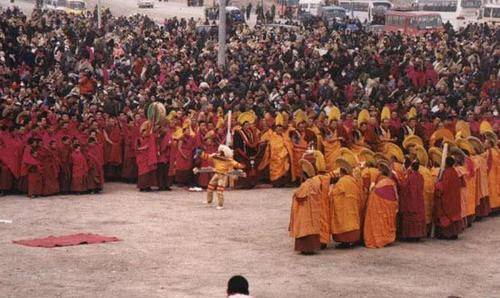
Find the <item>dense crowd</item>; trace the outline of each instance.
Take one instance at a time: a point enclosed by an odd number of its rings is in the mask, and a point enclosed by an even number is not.
[[[498,131],[498,41],[499,30],[485,25],[472,25],[461,31],[432,32],[422,36],[407,36],[393,33],[379,34],[362,30],[331,31],[318,22],[306,28],[291,26],[257,26],[251,29],[245,24],[234,25],[228,37],[227,68],[217,68],[217,42],[210,32],[197,30],[197,21],[172,18],[159,25],[145,16],[113,17],[108,11],[103,15],[103,28],[96,28],[95,14],[71,15],[60,12],[35,10],[29,18],[16,9],[6,9],[0,14],[0,96],[1,122],[0,189],[5,193],[25,192],[31,197],[73,192],[77,193],[102,191],[105,181],[136,182],[141,190],[168,190],[172,184],[207,187],[211,173],[193,174],[193,167],[211,167],[200,152],[213,153],[228,137],[228,111],[233,111],[229,134],[236,160],[244,165],[248,176],[230,182],[236,187],[250,188],[261,183],[271,183],[276,186],[297,185],[302,178],[299,161],[306,152],[318,152],[325,156],[326,171],[332,170],[341,148],[350,148],[356,155],[364,149],[383,153],[386,141],[401,146],[406,136],[417,135],[426,150],[435,145],[430,141],[435,132],[445,128],[455,138],[458,123],[467,125],[467,135],[483,138],[480,131],[481,122],[487,122],[494,134]],[[384,106],[390,110],[383,118],[379,117]]]

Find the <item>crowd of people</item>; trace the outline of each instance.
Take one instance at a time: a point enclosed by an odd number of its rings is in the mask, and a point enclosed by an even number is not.
[[[135,183],[141,191],[169,190],[172,185],[208,187],[214,173],[202,172],[194,175],[193,168],[213,168],[213,160],[203,157],[217,152],[219,144],[230,144],[246,176],[227,179],[230,187],[251,188],[264,183],[277,187],[302,185],[296,195],[298,205],[308,193],[306,185],[329,173],[328,193],[360,185],[359,196],[365,204],[359,204],[356,239],[378,235],[380,231],[371,231],[369,221],[381,220],[377,213],[383,204],[393,212],[398,208],[397,200],[373,201],[372,196],[399,197],[400,211],[407,196],[416,194],[411,189],[417,166],[425,172],[425,202],[430,203],[431,179],[426,170],[436,166],[431,156],[449,141],[452,151],[466,153],[455,158],[467,185],[467,215],[487,201],[491,208],[499,208],[497,188],[486,190],[483,174],[495,180],[498,169],[497,133],[498,129],[499,59],[498,28],[472,24],[460,31],[430,32],[421,36],[408,36],[397,33],[376,33],[363,30],[329,30],[320,22],[307,27],[234,25],[228,37],[226,68],[217,67],[217,42],[213,36],[197,29],[197,21],[172,18],[158,25],[146,16],[114,17],[107,10],[103,15],[101,28],[96,28],[96,16],[90,12],[82,15],[70,15],[63,12],[34,10],[30,17],[10,7],[0,13],[0,190],[3,194],[22,193],[32,197],[69,193],[101,192],[107,180]],[[303,170],[304,160],[314,166],[317,178],[306,180]],[[472,180],[481,178],[482,192],[477,192],[472,205]],[[369,172],[370,179],[352,174],[346,166],[338,167],[346,157],[354,173]],[[466,149],[480,141],[484,151]],[[342,196],[338,193],[330,203],[335,206]],[[343,176],[352,176],[354,180],[339,179],[339,167]],[[418,140],[413,145],[403,144],[407,138]],[[394,193],[376,191],[395,186]],[[330,206],[325,214],[338,212]],[[292,229],[296,239],[303,234]]]

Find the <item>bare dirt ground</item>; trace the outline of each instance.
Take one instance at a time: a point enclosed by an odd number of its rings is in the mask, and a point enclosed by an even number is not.
[[[0,224],[0,297],[223,297],[227,280],[234,274],[241,274],[249,278],[252,296],[257,297],[444,297],[451,295],[466,297],[500,297],[500,217],[492,217],[475,224],[457,241],[428,240],[418,244],[400,243],[381,249],[356,248],[351,250],[327,249],[314,256],[302,256],[293,252],[293,239],[289,238],[287,231],[292,189],[270,189],[226,192],[226,209],[221,211],[204,206],[205,193],[193,193],[182,190],[167,192],[140,193],[132,185],[106,184],[105,193],[98,195],[62,196],[30,200],[24,197],[12,196],[0,198],[0,219],[12,219],[13,224]],[[77,233],[87,232],[120,237],[122,242],[48,249],[26,247],[13,244],[13,240]]]

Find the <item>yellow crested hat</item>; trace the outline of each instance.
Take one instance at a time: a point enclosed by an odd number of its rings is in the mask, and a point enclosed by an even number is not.
[[[305,112],[300,109],[296,111],[295,111],[293,115],[294,121],[296,125],[303,122],[307,122],[308,118]]]
[[[275,118],[275,125],[278,126],[283,126],[284,124],[284,119],[283,114],[282,114],[278,112]]]
[[[240,123],[242,125],[247,122],[251,124],[255,122],[256,118],[256,116],[254,112],[252,111],[246,111],[248,112],[241,113],[238,117],[238,123]]]
[[[391,118],[391,112],[389,108],[390,107],[385,106],[382,110],[381,115],[381,122],[385,120],[390,120]]]
[[[170,111],[168,115],[166,117],[167,122],[171,122],[174,118],[176,115],[176,111],[172,110],[173,111]]]
[[[428,163],[429,158],[427,152],[423,146],[417,145],[415,147],[415,152],[416,156],[419,161],[420,165],[426,167]]]
[[[455,130],[457,135],[460,134],[460,137],[468,138],[471,134],[470,127],[469,123],[463,120],[458,120],[455,126]]]
[[[413,107],[407,112],[406,116],[408,120],[413,119],[417,117],[417,111],[415,107]]]
[[[329,112],[328,115],[328,121],[336,121],[340,120],[341,116],[341,113],[338,107],[334,106],[333,106]]]
[[[359,113],[357,121],[358,126],[359,126],[364,123],[368,123],[369,119],[370,119],[370,115],[368,110],[364,109]]]
[[[409,135],[404,139],[403,144],[402,143],[404,149],[408,149],[410,146],[414,145],[418,145],[422,146],[424,145],[423,141],[419,136],[415,135]]]
[[[318,173],[322,173],[326,172],[326,162],[323,154],[318,150],[314,150],[314,152],[313,154],[315,158],[315,166],[317,170]]]
[[[173,138],[176,139],[180,139],[182,136],[183,134],[183,130],[179,125],[175,130],[173,134]]]
[[[353,152],[349,149],[344,147],[342,147],[339,152],[339,155],[343,158],[353,167],[357,166],[358,162],[357,158]]]
[[[441,149],[437,147],[431,147],[428,152],[429,159],[435,164],[441,165],[442,155],[443,153]]]
[[[303,172],[309,177],[313,177],[317,174],[316,173],[314,166],[308,161],[304,159],[300,159],[299,162],[299,164]]]
[[[339,157],[335,159],[334,164],[334,170],[343,169],[349,174],[351,174],[353,170],[353,166],[351,165],[349,161],[342,157]]]
[[[454,137],[453,133],[449,130],[445,128],[441,128],[437,130],[431,135],[429,143],[430,143],[430,146],[433,146],[438,140],[449,141],[454,141]]]
[[[485,150],[484,146],[480,139],[477,138],[473,136],[469,136],[467,139],[467,140],[472,146],[474,148],[475,154],[480,154],[484,152]]]
[[[358,154],[358,158],[360,161],[369,162],[375,161],[374,155],[376,154],[371,150],[366,148],[363,148]]]
[[[472,145],[468,140],[464,138],[459,138],[461,139],[456,140],[456,144],[460,149],[465,150],[467,151],[469,155],[471,155],[475,153],[474,147]]]
[[[208,131],[204,136],[204,140],[211,139],[213,139],[215,136],[215,132],[212,130]]]
[[[491,125],[487,120],[483,120],[480,125],[480,133],[483,134],[488,131],[491,132],[493,132],[493,129]]]
[[[498,138],[496,134],[492,131],[485,131],[483,134],[483,136],[487,139],[491,140],[494,144],[495,145],[497,144],[498,140]]]
[[[399,163],[403,163],[404,159],[404,155],[403,152],[400,147],[392,143],[386,143],[384,147],[384,153],[387,159],[395,158]]]

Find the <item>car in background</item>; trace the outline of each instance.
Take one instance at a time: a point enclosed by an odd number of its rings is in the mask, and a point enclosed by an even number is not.
[[[152,0],[138,0],[137,2],[138,8],[154,8],[154,1]]]
[[[66,3],[66,7],[65,11],[70,14],[83,14],[86,10],[86,2],[82,0],[67,0]]]
[[[227,6],[226,9],[227,16],[232,23],[244,23],[245,21],[245,17],[244,15],[238,7],[231,6]]]

